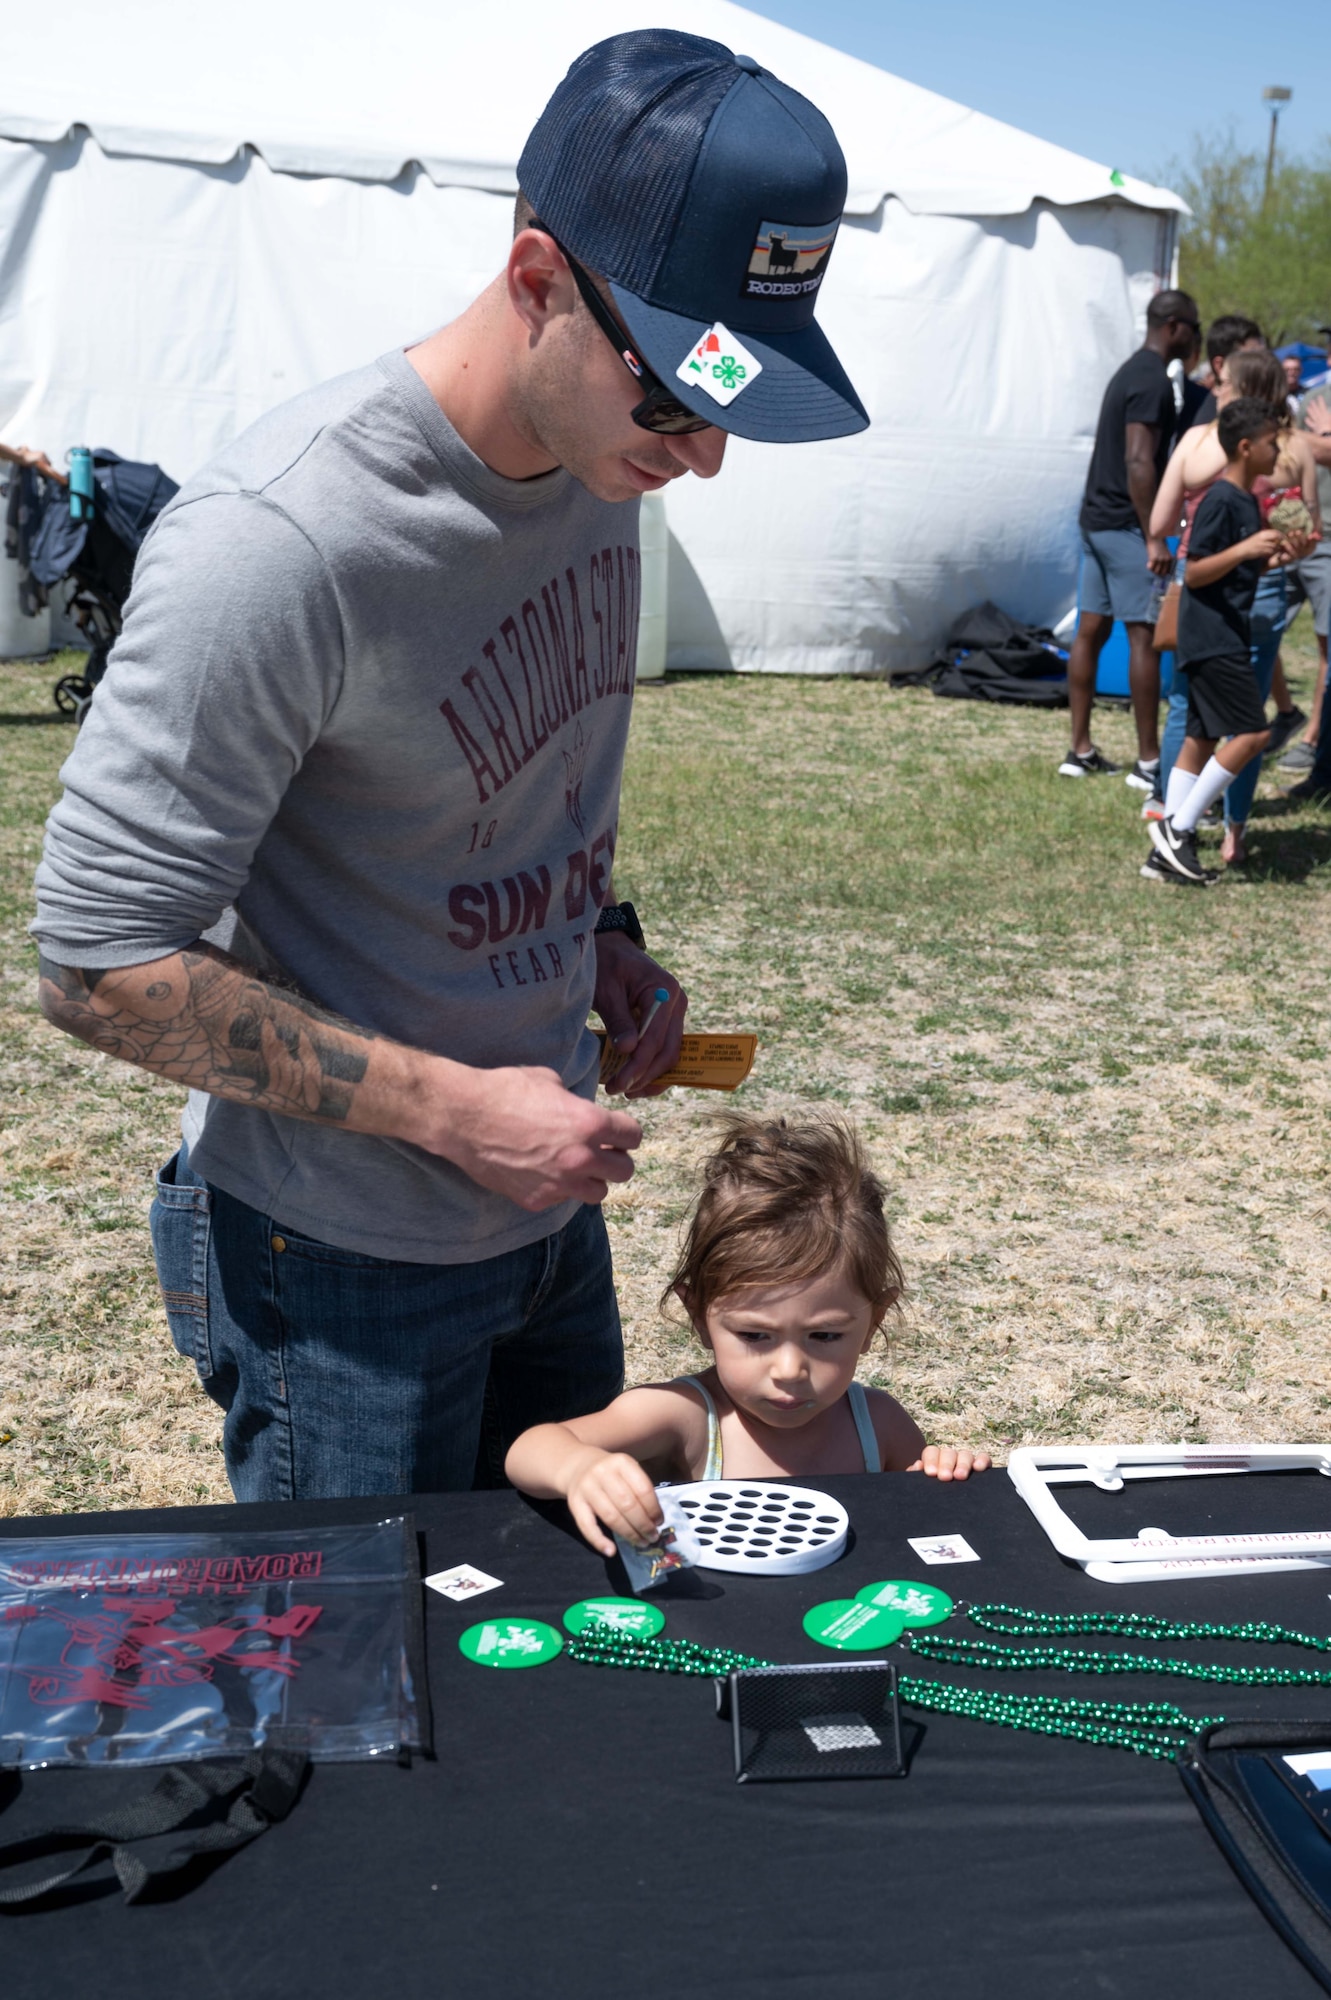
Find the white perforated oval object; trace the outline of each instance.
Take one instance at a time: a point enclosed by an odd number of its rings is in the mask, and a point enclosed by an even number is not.
[[[701,1550],[699,1567],[750,1575],[791,1575],[813,1572],[835,1561],[845,1549],[850,1523],[846,1510],[835,1500],[818,1490],[774,1482],[724,1479],[688,1483],[668,1489],[684,1510]]]

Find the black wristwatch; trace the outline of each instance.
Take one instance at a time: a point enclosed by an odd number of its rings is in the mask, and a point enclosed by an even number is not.
[[[635,908],[630,902],[605,905],[601,911],[595,926],[594,935],[621,930],[637,948],[645,950],[645,941]]]

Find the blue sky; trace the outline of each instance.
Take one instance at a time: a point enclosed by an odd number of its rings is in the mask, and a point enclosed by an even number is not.
[[[1274,24],[1295,18],[1279,10],[1267,17],[1248,0],[1219,0],[1191,14],[1156,0],[1113,0],[1108,7],[1084,0],[952,0],[925,6],[915,0],[760,0],[753,10],[967,105],[1121,170],[1153,176],[1173,157],[1187,156],[1194,131],[1219,132],[1232,123],[1244,150],[1264,150],[1269,125],[1260,94],[1264,85],[1290,85],[1295,97],[1281,114],[1280,145],[1293,153],[1315,153],[1331,124],[1331,112],[1322,110],[1319,36],[1282,52]]]

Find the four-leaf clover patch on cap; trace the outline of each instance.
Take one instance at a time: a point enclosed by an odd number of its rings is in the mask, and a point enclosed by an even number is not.
[[[762,371],[762,364],[719,320],[711,326],[688,352],[676,371],[676,378],[703,391],[722,407],[727,406],[747,388]]]

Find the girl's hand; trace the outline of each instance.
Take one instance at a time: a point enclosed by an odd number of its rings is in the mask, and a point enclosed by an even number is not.
[[[977,1472],[989,1469],[991,1462],[990,1456],[986,1451],[962,1447],[927,1445],[920,1458],[905,1469],[912,1472],[920,1471],[943,1482],[967,1479],[972,1471]]]
[[[654,1540],[663,1520],[659,1498],[651,1480],[638,1461],[626,1453],[611,1453],[587,1446],[585,1461],[576,1467],[566,1489],[567,1502],[578,1529],[592,1547],[610,1558],[616,1554],[615,1546],[605,1533],[606,1528],[640,1544]]]

